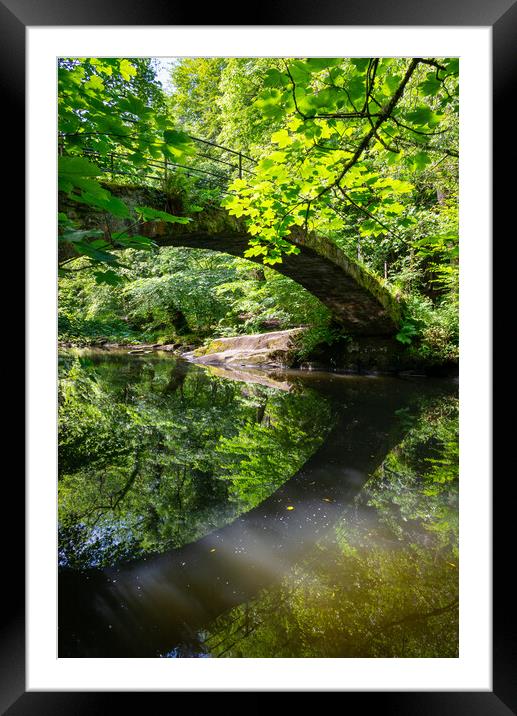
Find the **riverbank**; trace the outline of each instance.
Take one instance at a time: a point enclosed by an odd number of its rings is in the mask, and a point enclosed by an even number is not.
[[[295,328],[285,330],[210,339],[203,344],[199,340],[197,344],[184,342],[162,343],[141,343],[103,342],[77,345],[71,342],[60,342],[60,348],[97,348],[103,350],[126,350],[128,354],[143,355],[156,351],[170,353],[190,362],[214,366],[237,368],[252,368],[265,370],[287,368],[356,374],[384,374],[388,375],[407,374],[450,377],[458,375],[458,363],[454,361],[441,361],[430,358],[424,359],[410,346],[406,346],[390,337],[342,337],[329,344],[322,342],[308,349],[304,343],[304,328]]]

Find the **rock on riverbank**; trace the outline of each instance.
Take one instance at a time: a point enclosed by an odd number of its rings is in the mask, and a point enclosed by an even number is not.
[[[204,364],[242,366],[278,367],[290,367],[295,363],[298,341],[304,329],[299,328],[280,331],[215,339],[205,346],[183,354],[182,357],[190,361]]]

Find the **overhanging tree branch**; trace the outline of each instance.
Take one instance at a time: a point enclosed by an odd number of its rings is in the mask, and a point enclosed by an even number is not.
[[[318,199],[334,187],[339,185],[342,180],[347,173],[358,161],[381,125],[388,119],[402,96],[405,88],[419,63],[420,59],[416,58],[411,60],[408,68],[401,82],[389,102],[373,124],[369,132],[364,136],[351,159],[347,162],[339,175],[336,179],[321,190],[315,198]]]

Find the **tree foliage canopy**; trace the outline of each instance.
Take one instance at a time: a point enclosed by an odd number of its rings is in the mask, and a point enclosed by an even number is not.
[[[294,225],[310,230],[339,230],[353,220],[360,235],[367,237],[397,236],[400,228],[409,228],[418,222],[411,212],[414,186],[408,179],[439,158],[457,158],[458,60],[397,59],[310,59],[285,61],[283,70],[269,69],[264,79],[265,86],[254,104],[264,115],[282,123],[283,127],[271,135],[272,149],[261,156],[255,177],[236,180],[231,187],[238,195],[226,198],[224,204],[233,215],[248,217],[248,230],[253,237],[248,256],[264,255],[264,262],[273,264],[281,259],[282,253],[296,253],[297,248],[285,240]],[[357,213],[363,218],[357,227]]]
[[[150,60],[119,58],[60,59],[58,71],[58,122],[60,153],[58,169],[59,188],[70,200],[104,212],[106,217],[106,231],[78,228],[67,213],[59,213],[59,240],[70,247],[71,255],[60,264],[62,274],[72,269],[64,267],[79,256],[85,256],[96,269],[98,283],[118,283],[121,277],[115,270],[121,265],[112,248],[152,249],[153,243],[146,236],[125,232],[110,232],[109,216],[132,220],[135,226],[146,220],[157,218],[163,221],[187,223],[191,219],[162,212],[158,217],[151,207],[141,207],[131,210],[125,202],[112,194],[100,178],[122,160],[129,174],[145,175],[147,166],[152,160],[177,159],[191,151],[189,136],[175,129],[168,116],[162,91],[156,81]]]

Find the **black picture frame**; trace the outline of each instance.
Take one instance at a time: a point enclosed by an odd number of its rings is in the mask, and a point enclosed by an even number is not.
[[[493,200],[494,234],[502,239],[507,207],[513,207],[513,181],[507,181],[504,168],[511,150],[509,104],[517,71],[517,2],[510,0],[437,0],[423,4],[408,0],[371,0],[367,3],[332,0],[309,1],[264,0],[257,8],[255,17],[244,20],[240,11],[238,24],[230,9],[214,4],[202,10],[203,25],[271,25],[484,26],[493,28]],[[22,135],[25,118],[25,30],[27,26],[122,25],[199,25],[200,8],[188,4],[148,0],[144,3],[127,0],[0,0],[0,76],[4,107],[4,155],[10,178],[4,205],[16,220],[10,243],[15,249],[14,263],[18,265],[25,208],[24,192],[24,149]],[[514,591],[507,583],[513,531],[506,485],[494,482],[493,555],[494,559],[493,630],[493,691],[413,692],[341,692],[342,707],[376,708],[382,713],[452,716],[459,714],[504,716],[517,712],[517,661],[516,657]],[[0,709],[11,716],[57,714],[94,714],[111,712],[119,706],[124,692],[25,692],[25,572],[23,562],[25,538],[24,523],[25,488],[21,470],[10,472],[8,492],[9,511],[17,514],[18,521],[4,533],[4,582],[0,640]],[[131,692],[132,707],[143,705],[149,710],[149,692]],[[156,696],[174,699],[175,693],[152,692],[154,709]],[[259,692],[253,702],[253,709],[260,708],[265,694]],[[513,476],[503,473],[501,482]],[[493,308],[501,307],[494,298]]]

